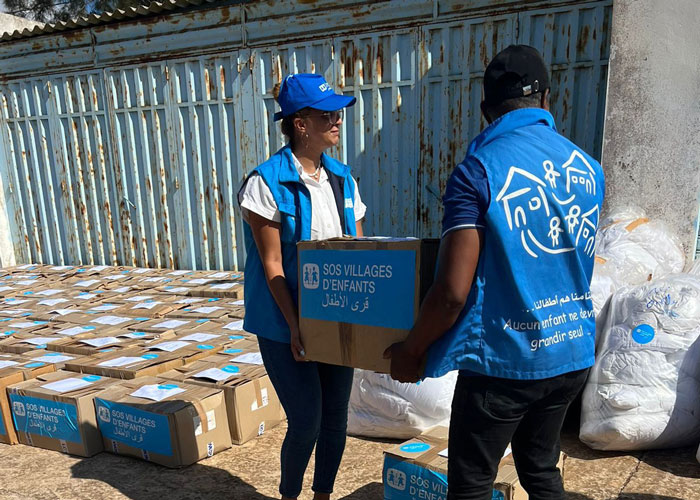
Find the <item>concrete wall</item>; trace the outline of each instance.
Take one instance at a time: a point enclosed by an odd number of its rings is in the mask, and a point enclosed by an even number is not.
[[[700,58],[697,51],[700,46],[700,0],[615,0],[613,6],[613,20],[607,101],[602,160],[607,179],[606,209],[632,204],[643,208],[649,216],[667,222],[682,240],[688,256],[692,258],[696,248],[700,194]]]
[[[11,33],[17,30],[22,30],[26,28],[31,29],[36,25],[40,23],[23,18],[0,12],[0,35],[6,32]]]

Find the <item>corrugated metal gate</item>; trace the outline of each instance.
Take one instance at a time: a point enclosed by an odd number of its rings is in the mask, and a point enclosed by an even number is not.
[[[225,269],[241,267],[244,256],[240,216],[234,199],[243,176],[283,144],[278,125],[271,121],[276,106],[270,91],[285,73],[320,72],[338,89],[357,97],[358,103],[347,112],[340,146],[332,153],[352,166],[369,210],[365,226],[367,234],[436,236],[440,232],[441,206],[439,199],[449,173],[462,158],[469,140],[485,126],[480,116],[481,80],[486,61],[510,43],[528,43],[542,51],[552,70],[552,109],[560,131],[599,158],[607,75],[611,0],[606,0],[447,22],[428,23],[390,31],[370,32],[236,50],[220,54],[14,81],[0,85],[2,138],[9,164],[3,173],[12,195],[8,208],[18,260],[62,264],[103,263],[182,268]]]

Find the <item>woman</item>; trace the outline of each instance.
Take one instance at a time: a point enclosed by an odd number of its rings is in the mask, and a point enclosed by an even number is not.
[[[353,105],[357,99],[336,94],[322,76],[310,74],[289,75],[280,86],[277,99],[282,111],[275,114],[275,120],[282,120],[281,128],[289,143],[255,169],[241,189],[239,200],[246,222],[247,260],[245,270],[246,315],[244,329],[257,335],[265,366],[288,417],[288,430],[282,446],[280,491],[283,500],[297,498],[301,491],[303,478],[312,450],[317,446],[313,486],[314,500],[329,500],[345,446],[348,404],[353,374],[351,368],[304,361],[305,353],[300,339],[297,305],[297,258],[296,243],[301,240],[325,239],[346,234],[362,236],[361,220],[366,209],[360,198],[356,182],[351,176],[349,167],[327,156],[324,151],[338,143],[343,108]]]

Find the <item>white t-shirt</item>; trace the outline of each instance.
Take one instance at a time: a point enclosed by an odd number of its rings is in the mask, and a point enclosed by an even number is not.
[[[326,171],[322,167],[318,183],[306,173],[296,157],[292,155],[293,160],[302,180],[308,189],[311,197],[312,212],[311,231],[311,240],[320,240],[343,236],[343,230],[341,226],[335,199]],[[245,188],[239,195],[240,204],[243,210],[243,217],[247,220],[249,210],[273,222],[281,222],[281,216],[270,189],[259,175],[253,175],[247,182]],[[359,221],[365,216],[366,208],[360,197],[356,180],[355,182],[354,207],[355,220]]]

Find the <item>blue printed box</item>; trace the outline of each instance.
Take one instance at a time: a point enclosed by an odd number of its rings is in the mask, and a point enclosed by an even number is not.
[[[437,426],[410,440],[395,446],[385,451],[383,471],[384,500],[446,500],[448,488],[447,472],[448,458],[448,428]],[[509,449],[499,465],[491,500],[527,500],[528,496],[519,481]],[[561,453],[558,465],[563,475],[565,455]]]
[[[103,437],[105,449],[113,453],[142,459],[169,467],[184,467],[231,447],[231,440],[223,392],[217,389],[178,382],[155,377],[142,377],[134,380],[126,380],[102,394],[95,401],[98,425]]]
[[[38,376],[34,379],[19,383],[8,387],[8,394],[13,421],[20,443],[79,456],[89,457],[103,451],[102,439],[97,426],[93,400],[105,390],[119,382],[118,380],[92,375],[81,374],[65,371],[58,371]]]
[[[299,273],[298,277],[300,329],[307,359],[383,372],[389,372],[389,361],[382,358],[384,350],[392,344],[404,340],[416,318],[422,298],[432,283],[439,241],[433,240],[386,238],[341,238],[321,241],[306,241],[298,243]]]

